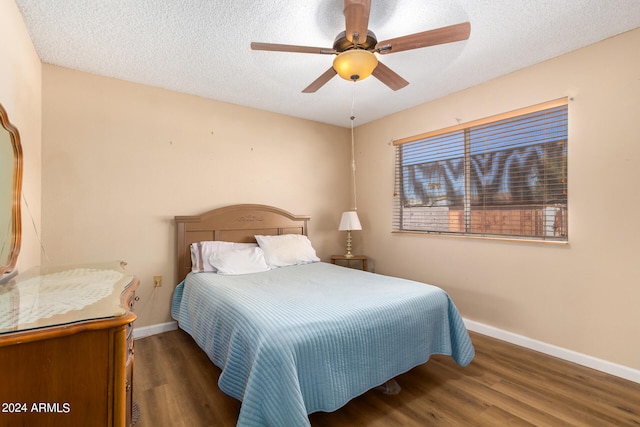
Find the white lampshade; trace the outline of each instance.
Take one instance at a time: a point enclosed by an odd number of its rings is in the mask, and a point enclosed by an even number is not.
[[[343,213],[341,219],[339,227],[339,231],[350,230],[362,230],[362,227],[358,217],[357,212],[353,211],[348,211]]]

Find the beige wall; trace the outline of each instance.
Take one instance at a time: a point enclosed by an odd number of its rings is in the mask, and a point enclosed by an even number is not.
[[[465,318],[554,345],[636,369],[640,369],[640,341],[638,337],[640,322],[640,233],[635,216],[640,210],[640,166],[640,144],[635,127],[640,117],[640,29],[592,46],[357,128],[357,146],[359,210],[363,224],[363,249],[372,257],[377,272],[411,278],[439,285],[450,293]],[[511,110],[565,96],[574,97],[569,106],[569,245],[533,244],[391,233],[391,218],[393,183],[393,148],[389,141]]]
[[[634,186],[640,181],[640,146],[633,126],[640,114],[640,56],[640,29],[587,48],[357,128],[359,213],[365,230],[355,233],[356,247],[371,256],[375,271],[439,284],[451,294],[465,318],[633,368],[640,369],[640,345],[637,339],[640,295],[637,241],[640,236],[633,217],[640,208],[640,194]],[[46,65],[42,68],[13,1],[0,1],[0,39],[13,41],[0,44],[0,100],[21,133],[25,157],[24,191],[30,210],[23,205],[23,247],[18,266],[23,270],[40,262],[39,243],[33,227],[40,228],[40,199],[42,178],[42,233],[48,257],[42,262],[55,264],[124,258],[141,280],[138,327],[167,321],[174,274],[174,215],[188,215],[232,203],[265,203],[313,216],[309,232],[323,258],[342,248],[344,236],[335,231],[340,212],[349,206],[348,134],[342,129]],[[570,245],[564,246],[391,234],[393,151],[391,140],[561,97],[571,95],[570,112],[569,194]],[[162,273],[165,285],[154,292],[150,277]],[[41,152],[41,93],[43,123]]]
[[[43,238],[48,257],[43,263],[60,264],[121,259],[128,262],[128,269],[141,279],[138,327],[170,321],[170,300],[175,283],[174,215],[195,215],[214,208],[237,203],[257,203],[277,206],[296,214],[310,214],[309,234],[320,256],[325,260],[343,244],[337,228],[341,212],[349,208],[349,187],[343,183],[349,180],[349,134],[346,129],[242,107],[49,65],[43,65]],[[154,291],[152,275],[164,275],[164,286]]]
[[[31,42],[19,11],[13,0],[0,0],[0,7],[0,89],[0,102],[7,112],[10,121],[19,131],[23,153],[23,198],[21,206],[22,216],[22,229],[21,250],[16,267],[19,271],[23,271],[40,263],[40,246],[36,230],[40,231],[41,189],[41,63]]]

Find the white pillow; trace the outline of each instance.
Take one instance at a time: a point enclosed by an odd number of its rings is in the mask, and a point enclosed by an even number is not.
[[[215,252],[210,257],[210,262],[217,270],[217,274],[225,274],[232,275],[253,273],[265,271],[270,269],[265,260],[263,250],[258,247],[248,247],[246,248],[240,248]]]
[[[257,247],[257,243],[240,243],[221,241],[203,241],[190,244],[192,267],[192,272],[196,273],[207,272],[216,272],[217,270],[210,262],[210,257],[214,252],[218,252],[243,248]]]
[[[263,250],[267,264],[272,267],[278,267],[316,262],[320,261],[307,236],[296,234],[275,235],[277,236],[257,235],[255,237],[259,246]]]

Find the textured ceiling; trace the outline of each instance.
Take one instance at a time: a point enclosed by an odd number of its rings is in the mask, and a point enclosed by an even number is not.
[[[302,90],[332,65],[333,55],[253,51],[249,48],[252,41],[330,47],[338,33],[344,30],[343,0],[265,0],[16,0],[36,49],[43,62],[97,74],[346,127],[353,109],[359,125],[474,85],[599,41],[640,26],[640,0],[372,0],[369,28],[382,40],[467,21],[471,23],[470,40],[381,56],[380,60],[411,83],[396,93],[373,77],[354,84],[336,76],[316,93],[304,94]]]

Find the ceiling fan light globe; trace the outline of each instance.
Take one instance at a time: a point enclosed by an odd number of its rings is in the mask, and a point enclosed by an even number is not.
[[[362,49],[351,49],[337,55],[333,62],[333,67],[339,76],[344,79],[354,81],[363,80],[370,76],[378,64],[378,59],[372,52]]]

